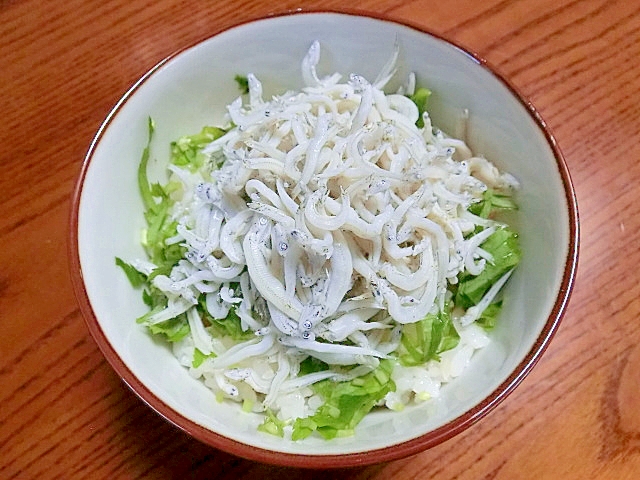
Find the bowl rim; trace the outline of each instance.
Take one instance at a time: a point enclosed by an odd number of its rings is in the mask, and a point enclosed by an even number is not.
[[[477,422],[498,406],[523,380],[537,363],[557,330],[566,310],[573,288],[577,271],[579,251],[579,215],[576,195],[565,159],[550,128],[530,101],[498,70],[474,51],[422,25],[384,13],[352,8],[298,8],[249,18],[225,27],[218,28],[204,38],[179,48],[152,67],[129,88],[111,109],[94,136],[85,155],[73,192],[69,222],[68,253],[72,284],[79,307],[88,330],[107,361],[133,393],[164,419],[203,443],[243,458],[270,464],[303,468],[337,468],[367,465],[395,460],[419,453],[451,439]],[[142,383],[124,363],[106,337],[94,312],[85,289],[78,245],[79,209],[85,178],[96,148],[105,132],[121,108],[145,82],[169,61],[195,46],[226,31],[252,23],[282,17],[315,14],[331,14],[369,18],[392,23],[407,27],[449,44],[466,54],[507,88],[525,108],[545,138],[555,158],[558,173],[561,178],[567,207],[569,234],[569,244],[559,291],[551,311],[534,344],[509,376],[485,398],[472,408],[445,424],[419,437],[384,448],[341,454],[308,455],[270,450],[243,443],[210,430],[187,418],[167,405]]]

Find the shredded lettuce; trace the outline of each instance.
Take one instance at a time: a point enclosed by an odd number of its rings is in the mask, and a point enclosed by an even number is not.
[[[148,138],[147,143],[143,151],[138,170],[138,183],[145,209],[146,210],[153,209],[156,205],[155,201],[151,192],[151,186],[148,181],[147,170],[148,162],[150,155],[150,148],[155,128],[155,123],[149,116],[148,121]]]
[[[144,302],[150,309],[155,310],[159,310],[165,308],[167,304],[167,299],[166,295],[151,284],[151,280],[152,279],[148,278],[147,288],[143,290],[142,297]],[[154,273],[158,270],[156,269],[153,273]]]
[[[150,154],[150,148],[155,128],[153,120],[149,117],[148,124],[148,142],[143,151],[138,171],[138,183],[145,209],[144,216],[147,224],[142,243],[151,261],[159,267],[167,268],[172,266],[182,258],[185,249],[177,245],[166,246],[165,240],[176,234],[177,222],[170,220],[169,210],[173,203],[170,197],[169,192],[170,186],[164,187],[157,183],[149,183],[147,171]]]
[[[198,134],[182,136],[178,140],[171,143],[171,163],[181,167],[186,167],[193,172],[198,171],[204,164],[206,157],[202,152],[203,148],[214,140],[220,137],[227,132],[223,129],[212,126],[205,126]]]
[[[421,365],[430,360],[439,360],[439,354],[457,346],[460,338],[453,324],[449,306],[436,314],[429,314],[421,321],[411,324],[404,325],[399,351],[399,360],[403,366],[414,366]]]
[[[478,318],[475,323],[483,328],[488,331],[493,329],[496,325],[498,316],[501,310],[502,306],[502,301],[498,301],[489,305]]]
[[[240,318],[236,312],[236,307],[232,305],[226,318],[217,319],[212,317],[207,310],[200,303],[201,307],[199,311],[203,319],[210,323],[209,331],[213,336],[220,337],[229,337],[236,341],[241,341],[250,339],[255,337],[255,333],[251,330],[243,330]]]
[[[423,115],[427,108],[428,100],[432,93],[429,89],[422,87],[416,90],[414,94],[408,97],[415,103],[418,108],[419,116],[418,120],[416,121],[416,125],[419,129],[424,127]]]
[[[472,213],[483,218],[489,218],[494,215],[499,211],[504,210],[516,210],[517,206],[512,197],[509,195],[497,192],[492,189],[487,189],[483,194],[482,200],[471,205],[468,210]]]
[[[284,428],[286,424],[285,422],[277,418],[277,416],[270,410],[265,410],[265,418],[262,424],[258,425],[257,429],[260,431],[281,437],[284,437]]]
[[[293,425],[292,440],[298,440],[306,438],[315,431],[327,440],[340,436],[347,436],[352,435],[356,426],[373,407],[390,391],[395,391],[395,385],[391,377],[393,362],[389,360],[382,360],[375,370],[365,375],[346,382],[336,382],[329,379],[317,383],[312,387],[316,393],[323,397],[325,403],[319,407],[315,414],[309,417],[296,419]]]
[[[137,270],[130,264],[124,261],[120,258],[116,257],[115,261],[116,265],[120,267],[125,273],[129,281],[134,288],[136,288],[146,284],[147,280],[147,276]]]
[[[492,262],[487,262],[482,272],[477,277],[463,271],[459,276],[459,282],[455,296],[455,304],[464,308],[468,308],[477,304],[489,289],[499,278],[518,264],[521,258],[521,253],[517,233],[507,227],[500,227],[480,246],[494,257]]]
[[[186,315],[182,314],[174,318],[160,323],[148,325],[149,331],[155,335],[164,335],[167,341],[172,342],[176,342],[181,340],[187,336],[190,332],[190,330]]]
[[[303,376],[307,374],[328,370],[330,367],[328,364],[312,356],[309,356],[300,363],[299,376]]]
[[[142,300],[150,309],[147,313],[136,319],[137,323],[145,324],[151,316],[167,307],[167,296],[153,286],[152,279],[159,274],[169,274],[173,268],[184,255],[185,248],[177,244],[167,245],[165,241],[176,234],[177,222],[171,220],[169,212],[173,202],[170,197],[170,192],[173,187],[171,183],[164,187],[157,183],[150,183],[147,172],[150,155],[150,149],[156,125],[150,117],[148,123],[148,138],[147,143],[142,153],[138,171],[138,184],[145,210],[144,215],[147,225],[143,233],[142,244],[151,262],[157,266],[148,276],[138,271],[131,265],[118,258],[114,261],[125,273],[131,284],[135,288],[144,286],[142,293]],[[184,338],[190,331],[185,314],[160,323],[147,325],[153,335],[162,335],[170,342],[175,342]]]
[[[249,93],[249,88],[248,79],[246,76],[240,75],[235,75],[234,79],[238,85],[239,88],[243,94],[245,94]]]
[[[192,367],[194,368],[198,368],[207,358],[214,358],[216,355],[213,353],[207,355],[202,352],[197,348],[195,348],[194,351],[192,363]]]

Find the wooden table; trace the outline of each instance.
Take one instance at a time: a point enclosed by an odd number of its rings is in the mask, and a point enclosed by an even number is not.
[[[189,45],[239,21],[303,6],[290,0],[209,2],[194,0],[114,1],[68,0],[62,2],[0,0],[0,248],[0,478],[190,478],[245,479],[263,478],[424,479],[627,479],[640,477],[640,253],[640,213],[640,2],[636,0],[454,0],[442,3],[423,0],[366,0],[348,5],[419,24],[463,44],[493,64],[532,100],[555,133],[571,170],[579,202],[582,233],[580,267],[572,299],[562,325],[542,360],[516,392],[487,417],[461,435],[423,454],[382,465],[326,473],[273,467],[239,459],[199,443],[164,421],[128,390],[105,361],[84,324],[71,288],[67,255],[69,206],[72,190],[91,137],[119,96],[150,67],[179,47]],[[304,7],[340,8],[342,0],[308,1]]]

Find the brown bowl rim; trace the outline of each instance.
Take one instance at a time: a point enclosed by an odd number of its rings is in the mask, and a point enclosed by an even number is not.
[[[318,9],[300,8],[252,18],[218,30],[197,42],[179,49],[162,60],[141,77],[117,102],[98,129],[85,156],[73,193],[69,226],[70,230],[69,254],[71,275],[74,291],[87,328],[110,365],[137,396],[162,417],[177,427],[203,443],[243,458],[275,465],[308,468],[337,468],[369,465],[403,458],[431,448],[448,440],[470,427],[498,406],[523,380],[539,360],[558,328],[567,306],[574,285],[578,262],[579,242],[579,216],[576,196],[569,171],[563,155],[549,127],[534,106],[494,67],[473,51],[421,25],[382,13],[355,9]],[[172,409],[147,388],[129,369],[120,358],[105,336],[85,291],[78,246],[78,213],[84,180],[95,149],[107,127],[123,105],[145,81],[167,62],[183,52],[225,31],[257,21],[279,17],[310,14],[334,14],[365,17],[405,26],[445,42],[467,54],[511,91],[525,108],[544,135],[554,155],[563,185],[568,208],[569,238],[568,251],[560,288],[552,310],[535,343],[510,376],[477,405],[446,424],[419,437],[389,447],[353,453],[318,455],[299,454],[268,450],[239,442],[205,428]]]

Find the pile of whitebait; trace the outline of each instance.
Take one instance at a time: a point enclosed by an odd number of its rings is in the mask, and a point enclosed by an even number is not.
[[[203,149],[209,160],[198,172],[171,164],[172,181],[182,182],[171,216],[178,222],[177,235],[167,242],[186,246],[186,255],[168,275],[156,275],[152,284],[168,296],[168,307],[148,317],[148,324],[159,323],[186,313],[191,335],[173,345],[176,356],[220,396],[245,402],[253,412],[268,409],[283,419],[309,416],[321,402],[309,387],[322,379],[347,380],[371,371],[385,358],[392,358],[400,343],[403,326],[443,309],[450,296],[448,288],[463,270],[477,276],[492,259],[480,246],[500,224],[469,213],[468,206],[480,200],[486,188],[509,188],[517,184],[511,175],[501,173],[487,160],[474,156],[462,140],[450,138],[432,126],[428,113],[423,115],[424,128],[416,127],[420,111],[408,97],[416,87],[412,75],[398,93],[386,94],[382,90],[394,73],[398,50],[373,83],[354,73],[343,83],[339,74],[318,77],[319,44],[314,42],[302,63],[303,89],[264,100],[260,80],[248,74],[248,96],[235,99],[227,108],[229,131]],[[390,392],[381,403],[395,409],[412,400],[437,396],[440,385],[461,372],[474,350],[487,344],[488,336],[474,322],[507,280],[505,274],[478,305],[454,317],[461,340],[458,347],[421,367],[394,367],[395,392]],[[251,338],[238,342],[210,335],[196,305],[204,293],[208,314],[217,319],[225,318],[233,306],[244,330],[255,332]],[[308,355],[327,363],[331,368],[299,376],[300,364]],[[155,267],[149,262],[137,261],[136,268],[149,274]],[[207,358],[197,367],[192,366],[195,349]]]

